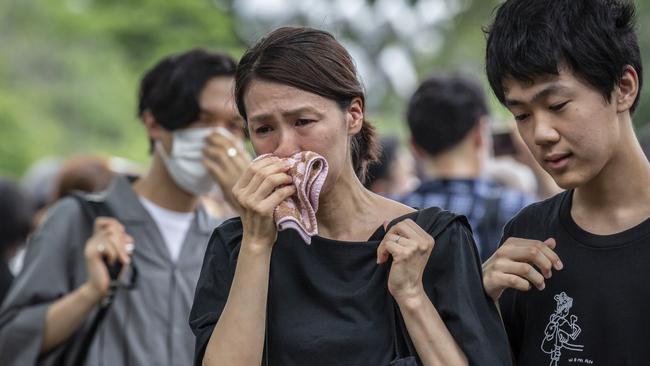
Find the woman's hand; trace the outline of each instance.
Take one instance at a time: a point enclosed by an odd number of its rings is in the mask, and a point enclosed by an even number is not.
[[[243,227],[243,235],[246,240],[242,240],[242,244],[254,245],[258,249],[265,250],[271,248],[277,237],[277,229],[273,217],[274,210],[278,204],[295,193],[295,187],[292,183],[292,177],[286,173],[289,168],[288,163],[274,156],[270,156],[251,163],[234,186],[232,192],[235,200],[241,208],[241,216]]]
[[[234,186],[251,162],[251,158],[247,151],[243,148],[239,140],[233,134],[215,131],[206,138],[206,146],[204,149],[204,164],[217,183],[221,188],[224,198],[231,207],[241,214],[241,208],[233,196],[232,191]]]
[[[98,301],[105,296],[108,291],[110,282],[111,281],[106,263],[113,265],[118,261],[125,265],[130,263],[130,257],[133,250],[133,238],[125,232],[124,226],[115,219],[107,217],[99,217],[95,220],[93,234],[86,243],[84,252],[88,277],[86,285],[94,300]]]
[[[482,266],[484,290],[496,302],[506,288],[512,288],[522,291],[527,291],[531,288],[531,284],[541,291],[545,288],[545,279],[551,278],[552,270],[561,270],[563,265],[559,257],[554,251],[556,244],[555,240],[550,238],[543,242],[534,240],[510,237],[503,244]]]
[[[423,273],[434,245],[434,239],[411,219],[406,219],[395,225],[387,232],[377,250],[377,260],[379,264],[386,262],[391,255],[393,259],[388,280],[388,289],[398,303],[412,299],[421,299],[425,295],[422,280]]]

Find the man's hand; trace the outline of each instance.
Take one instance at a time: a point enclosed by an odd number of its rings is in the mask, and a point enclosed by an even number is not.
[[[504,243],[483,265],[483,283],[486,293],[496,302],[506,288],[512,288],[523,291],[527,291],[531,288],[531,284],[539,290],[545,289],[545,279],[552,277],[552,269],[561,270],[563,265],[560,259],[554,251],[556,243],[552,237],[544,241],[531,240],[512,237],[507,239]]]

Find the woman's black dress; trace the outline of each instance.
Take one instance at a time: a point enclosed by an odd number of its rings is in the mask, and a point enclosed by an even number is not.
[[[412,354],[419,364],[414,350],[409,351],[410,339],[400,329],[405,329],[399,314],[394,316],[396,307],[387,289],[388,264],[376,265],[376,249],[386,231],[380,226],[367,242],[343,242],[315,236],[307,246],[294,230],[280,231],[272,253],[268,302],[267,331],[264,362],[270,365],[347,365],[362,365],[383,366]],[[510,357],[506,336],[494,304],[483,291],[480,265],[470,230],[465,219],[437,209],[428,209],[432,222],[447,217],[445,228],[438,236],[423,276],[425,290],[441,317],[472,365],[510,365]],[[207,249],[190,316],[190,324],[196,337],[196,366],[200,364],[213,329],[225,305],[234,274],[242,232],[241,219],[235,218],[227,221],[215,230]],[[416,221],[418,212],[393,220],[391,225],[408,217]],[[427,232],[434,233],[437,224],[433,222]]]

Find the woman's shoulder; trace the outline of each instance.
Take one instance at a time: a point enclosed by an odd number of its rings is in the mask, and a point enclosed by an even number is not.
[[[208,251],[214,252],[217,249],[222,247],[230,254],[237,253],[241,242],[243,227],[240,217],[234,217],[222,222],[213,232],[209,241],[208,247]]]
[[[386,197],[379,196],[378,195],[379,199],[377,207],[377,211],[388,218],[392,218],[392,221],[400,221],[405,218],[410,218],[415,216],[418,210],[412,207],[406,205],[402,203]]]

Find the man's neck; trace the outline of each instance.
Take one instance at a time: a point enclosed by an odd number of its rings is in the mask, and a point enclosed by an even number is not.
[[[134,191],[140,196],[163,208],[174,211],[181,212],[190,212],[195,211],[199,201],[198,197],[188,193],[178,187],[171,177],[166,169],[162,160],[157,153],[154,153],[149,171],[141,178],[136,181],[133,186]]]
[[[481,164],[480,160],[477,156],[469,154],[457,154],[448,152],[440,154],[434,157],[429,156],[423,159],[424,165],[424,173],[428,178],[451,179],[473,179],[481,176]]]
[[[587,231],[597,234],[604,235],[617,233],[633,227],[646,220],[650,215],[650,164],[641,149],[633,133],[629,130],[623,142],[619,143],[620,151],[616,154],[612,158],[595,178],[583,186],[576,188],[573,197],[571,214],[577,224]]]

